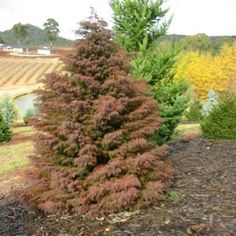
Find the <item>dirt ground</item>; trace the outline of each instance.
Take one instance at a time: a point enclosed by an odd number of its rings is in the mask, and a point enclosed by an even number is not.
[[[177,236],[198,235],[221,236],[236,235],[236,141],[207,141],[197,134],[186,135],[179,140],[170,144],[168,159],[172,162],[175,167],[174,183],[168,194],[165,195],[160,205],[148,209],[135,212],[125,212],[107,217],[90,220],[82,216],[73,216],[65,215],[61,217],[57,217],[53,215],[45,215],[35,212],[27,210],[26,207],[18,203],[7,192],[0,194],[0,235],[3,236],[27,235],[46,236],[50,235],[54,236],[94,236],[102,235],[123,236],[129,235],[156,236]],[[21,187],[19,183],[11,188],[24,187],[25,182]],[[19,179],[22,173],[18,173]]]

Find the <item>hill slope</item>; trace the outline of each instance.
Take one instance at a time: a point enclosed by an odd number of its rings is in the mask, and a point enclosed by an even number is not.
[[[22,43],[23,45],[32,46],[48,46],[49,44],[48,40],[47,39],[43,30],[38,27],[35,26],[30,24],[27,24],[28,28],[28,34]],[[6,43],[7,44],[17,45],[17,41],[13,33],[13,30],[11,29],[1,32],[0,33],[0,39]],[[66,39],[62,37],[60,37],[54,42],[54,46],[70,46],[74,43],[72,42],[74,41]]]
[[[195,35],[184,35],[172,34],[168,34],[170,35],[165,35],[161,36],[158,40],[159,41],[169,40],[173,42],[177,42],[183,38],[189,36],[197,36]],[[236,40],[236,35],[228,36],[230,35],[220,36],[211,36],[205,35],[207,36],[211,39],[212,43],[216,43],[217,41],[224,40],[230,40],[235,42]]]
[[[22,44],[24,45],[31,46],[49,46],[49,42],[45,36],[44,31],[38,27],[35,26],[30,24],[26,24],[28,25],[28,34]],[[12,29],[1,32],[0,33],[0,43],[3,43],[17,45],[17,40],[16,40]],[[173,42],[177,42],[181,39],[187,36],[188,35],[184,35],[168,34],[170,35],[165,35],[159,38],[157,42],[160,42],[164,40],[169,40]],[[73,41],[62,37],[60,37],[54,42],[54,46],[60,46],[69,47],[73,45]],[[209,37],[214,45],[216,43],[227,38],[229,40],[235,42],[236,40],[236,36],[209,36]]]

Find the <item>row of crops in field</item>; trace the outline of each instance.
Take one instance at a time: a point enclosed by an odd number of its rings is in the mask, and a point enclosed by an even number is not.
[[[1,59],[0,57],[0,88],[8,88],[34,84],[38,83],[39,80],[43,78],[44,75],[51,72],[56,70],[59,66],[59,60],[55,58],[49,58],[45,59],[35,58],[36,59],[28,58],[6,58],[2,57]]]

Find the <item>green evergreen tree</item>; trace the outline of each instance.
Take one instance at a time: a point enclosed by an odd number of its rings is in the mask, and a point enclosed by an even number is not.
[[[18,116],[18,111],[13,102],[8,96],[4,96],[0,101],[0,112],[2,113],[3,119],[7,124],[11,126],[17,120]]]
[[[0,143],[5,141],[9,141],[11,139],[12,135],[12,133],[9,126],[4,120],[1,111],[0,113]]]
[[[111,6],[113,10],[113,17],[115,25],[116,39],[119,44],[128,51],[136,52],[132,62],[133,66],[132,75],[138,79],[146,80],[152,87],[153,94],[156,100],[161,103],[161,116],[163,119],[163,127],[160,128],[160,133],[155,135],[156,141],[160,144],[169,141],[184,112],[188,105],[189,100],[186,94],[188,87],[184,81],[175,82],[174,79],[175,68],[178,52],[173,45],[168,47],[168,51],[164,46],[158,48],[154,43],[161,36],[165,34],[168,28],[170,21],[165,21],[164,18],[168,10],[163,10],[162,6],[164,2],[163,0],[158,1],[144,0],[111,0]]]
[[[166,34],[170,21],[171,20],[165,21],[164,18],[169,10],[162,7],[164,0],[153,1],[151,0],[111,0],[110,4],[113,11],[113,18],[115,26],[116,39],[119,44],[128,51],[139,51],[141,47],[145,46],[149,46],[162,35]]]
[[[188,87],[187,83],[183,80],[175,81],[173,80],[169,81],[163,80],[156,84],[153,89],[154,94],[154,98],[160,103],[161,103],[160,108],[160,115],[163,120],[163,122],[159,130],[154,137],[158,144],[163,144],[171,140],[173,134],[177,126],[181,122],[182,118],[184,112],[188,106],[189,101],[189,97],[187,93]]]
[[[204,120],[201,127],[203,132],[204,137],[208,139],[221,140],[221,139],[230,140],[236,140],[236,93],[229,92],[229,93],[223,95],[219,100],[218,105],[214,106],[208,116],[204,118]]]
[[[197,99],[196,98],[194,99],[190,102],[189,109],[185,111],[184,115],[186,120],[189,122],[198,122],[202,121],[203,117],[202,112],[202,106],[201,102]]]
[[[159,131],[155,136],[155,138],[158,144],[163,144],[170,140],[173,134],[175,129],[181,120],[184,112],[188,106],[189,100],[189,96],[187,93],[188,88],[188,84],[183,80],[175,81],[174,78],[175,70],[177,59],[178,52],[173,46],[168,49],[160,47],[151,50],[151,49],[144,52],[140,52],[139,55],[134,58],[133,63],[133,68],[132,75],[137,78],[141,78],[147,81],[152,87],[152,91],[155,99],[160,103],[160,113],[163,123]]]

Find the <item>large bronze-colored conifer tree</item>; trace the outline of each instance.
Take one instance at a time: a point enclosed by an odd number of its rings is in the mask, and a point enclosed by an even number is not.
[[[148,138],[154,134],[159,126],[161,121],[158,114],[158,107],[156,101],[150,97],[147,86],[142,82],[136,82],[127,76],[128,69],[128,62],[113,41],[112,33],[107,29],[104,21],[95,16],[89,21],[81,22],[79,32],[80,38],[76,43],[74,52],[64,60],[65,67],[63,72],[49,74],[44,81],[44,88],[39,91],[39,115],[33,124],[39,132],[36,138],[36,153],[33,158],[32,185],[24,194],[24,198],[38,208],[51,213],[78,213],[96,216],[126,210],[130,210],[148,206],[157,202],[170,184],[172,169],[163,159],[164,151],[162,147],[155,146]]]

